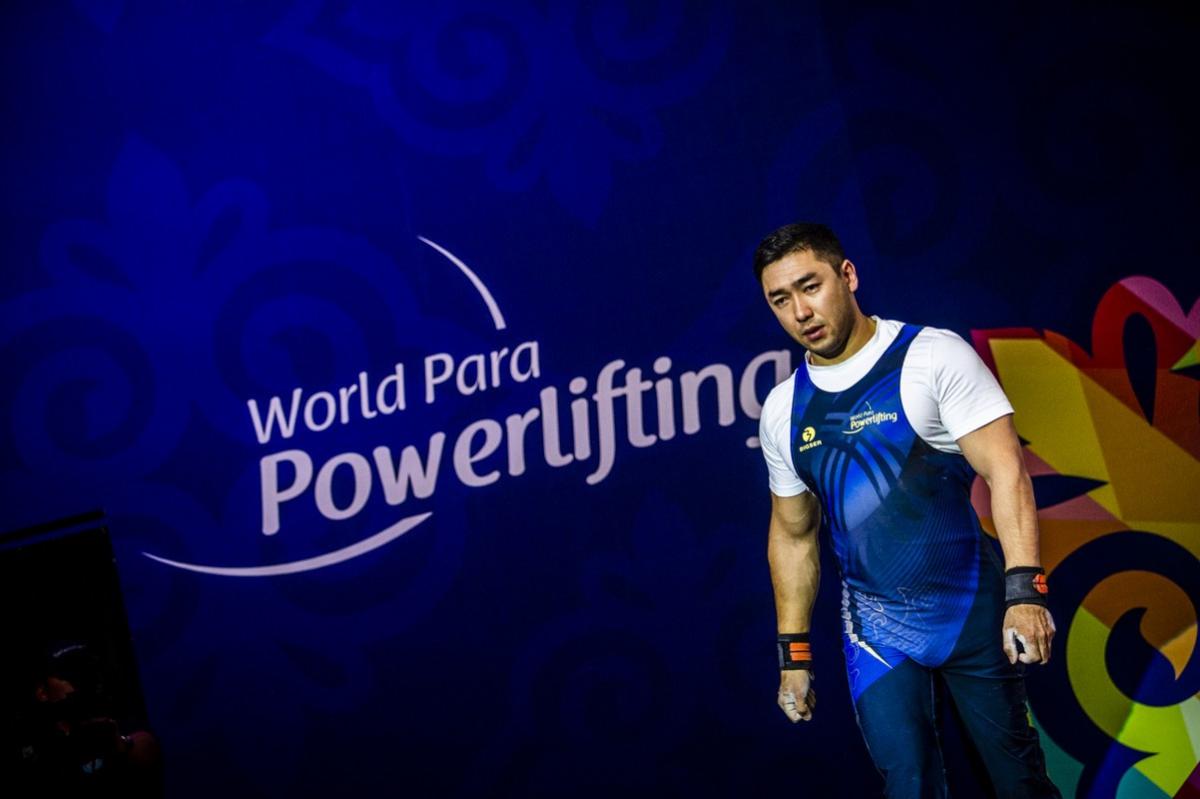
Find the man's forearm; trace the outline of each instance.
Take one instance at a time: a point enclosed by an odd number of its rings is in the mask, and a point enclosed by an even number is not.
[[[777,613],[777,633],[797,633],[809,631],[811,614],[819,583],[820,571],[818,537],[814,529],[798,535],[788,531],[785,526],[773,518],[769,527],[768,557]]]
[[[1004,553],[1006,569],[1021,566],[1041,566],[1036,504],[1029,475],[1024,468],[1006,470],[987,481],[991,494],[991,506],[994,525]]]

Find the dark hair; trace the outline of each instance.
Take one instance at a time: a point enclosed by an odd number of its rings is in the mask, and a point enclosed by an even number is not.
[[[818,223],[799,222],[785,225],[772,232],[760,242],[754,256],[754,269],[756,277],[761,281],[762,273],[767,266],[795,252],[811,251],[815,257],[828,263],[837,271],[846,258],[842,246],[834,233],[828,226]]]

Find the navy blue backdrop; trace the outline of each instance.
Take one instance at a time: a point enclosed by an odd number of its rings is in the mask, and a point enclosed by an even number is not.
[[[765,560],[766,473],[755,445],[757,402],[799,359],[763,303],[749,265],[756,241],[777,225],[803,218],[832,223],[860,270],[865,311],[949,328],[1048,327],[1086,343],[1098,298],[1117,280],[1134,273],[1155,277],[1185,303],[1197,295],[1194,26],[1155,10],[1014,7],[903,12],[881,6],[712,2],[432,3],[353,2],[167,3],[81,0],[4,8],[3,278],[0,282],[0,529],[98,507],[107,510],[151,723],[164,747],[170,796],[505,795],[866,795],[880,786],[855,727],[840,662],[832,568],[817,611],[821,704],[815,723],[792,728],[774,706],[773,605]]]

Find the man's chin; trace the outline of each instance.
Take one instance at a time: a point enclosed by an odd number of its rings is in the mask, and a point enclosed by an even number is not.
[[[847,342],[835,342],[821,346],[807,346],[801,343],[809,353],[821,359],[830,360],[840,356],[846,348]]]

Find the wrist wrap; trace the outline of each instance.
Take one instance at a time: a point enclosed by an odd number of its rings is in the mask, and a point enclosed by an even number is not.
[[[1006,609],[1018,604],[1033,604],[1047,606],[1047,598],[1048,589],[1044,570],[1039,567],[1015,567],[1005,571],[1005,605]]]
[[[812,659],[809,638],[809,633],[780,633],[777,637],[777,648],[780,670],[793,670],[802,669],[812,671]]]

